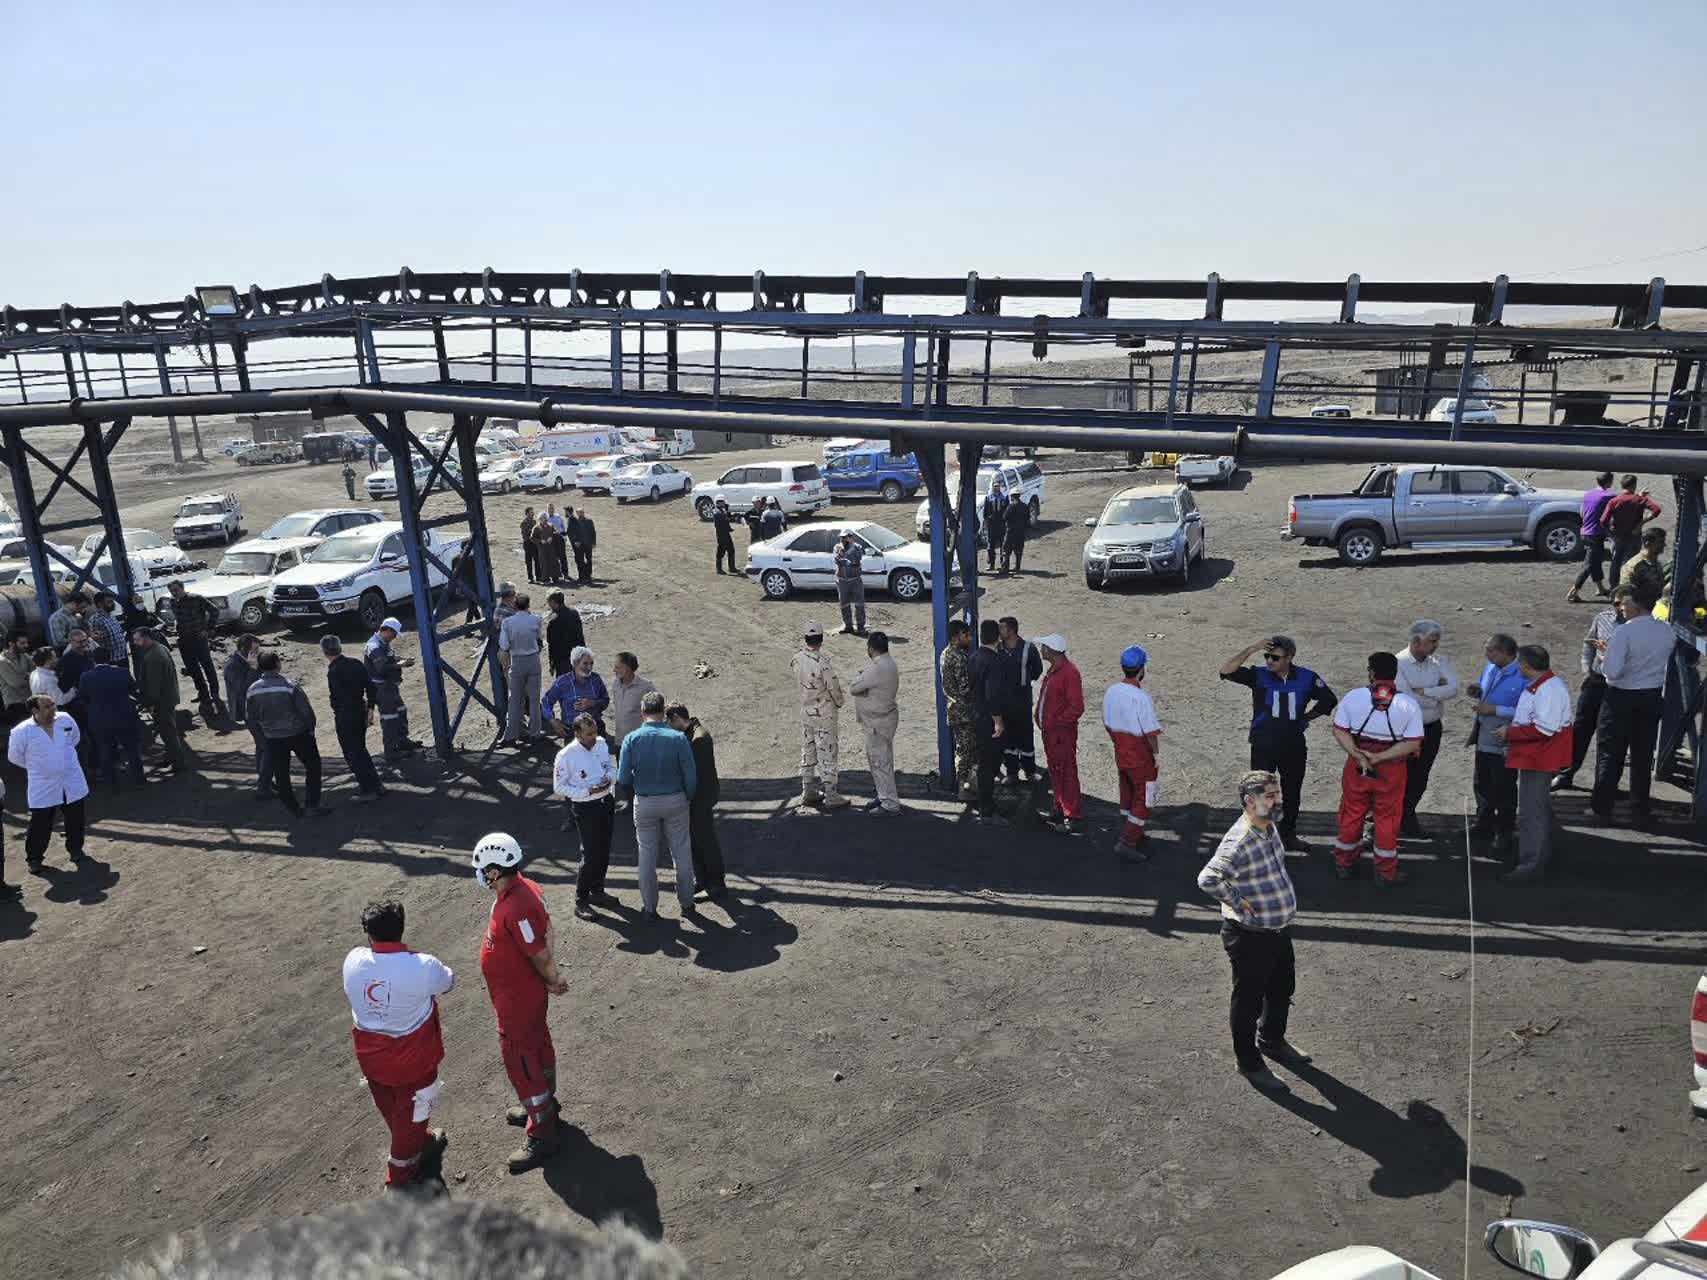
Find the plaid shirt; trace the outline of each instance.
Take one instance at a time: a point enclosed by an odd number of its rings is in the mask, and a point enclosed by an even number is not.
[[[97,606],[92,606],[85,615],[84,626],[98,648],[105,648],[115,661],[122,664],[128,653],[126,634],[122,624],[116,617]]]
[[[1283,930],[1296,917],[1296,893],[1285,866],[1283,845],[1276,827],[1272,823],[1266,832],[1253,829],[1242,815],[1223,837],[1216,851],[1200,872],[1197,885],[1222,903],[1222,917],[1248,928],[1271,931]]]

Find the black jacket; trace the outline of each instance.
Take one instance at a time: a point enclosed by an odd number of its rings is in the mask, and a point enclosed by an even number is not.
[[[732,529],[730,513],[724,508],[714,508],[712,520],[717,542],[721,544],[727,542],[732,543]]]
[[[351,720],[365,717],[367,708],[375,704],[374,689],[364,663],[347,655],[339,655],[328,664],[328,683],[331,706],[335,720]]]
[[[546,625],[546,642],[551,670],[554,675],[560,675],[569,670],[571,663],[570,655],[576,647],[586,645],[584,627],[578,611],[571,607],[566,607],[550,618]]]
[[[697,718],[690,718],[686,732],[694,760],[696,776],[696,786],[692,804],[696,808],[709,808],[718,802],[720,789],[713,738]]]
[[[1008,502],[1003,529],[1003,545],[1010,549],[1023,546],[1030,524],[1030,511],[1028,505],[1016,500]]]
[[[577,517],[567,522],[567,535],[570,542],[576,547],[591,549],[596,546],[596,529],[591,517]]]

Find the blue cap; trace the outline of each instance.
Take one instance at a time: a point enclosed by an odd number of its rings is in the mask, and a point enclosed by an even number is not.
[[[1138,668],[1147,666],[1147,653],[1141,646],[1134,644],[1123,650],[1120,656],[1120,664],[1123,669],[1132,668]]]

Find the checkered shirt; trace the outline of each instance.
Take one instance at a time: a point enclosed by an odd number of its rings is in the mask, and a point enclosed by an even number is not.
[[[1221,902],[1223,917],[1248,928],[1277,932],[1290,924],[1297,912],[1296,894],[1285,865],[1284,848],[1277,828],[1272,823],[1265,832],[1252,828],[1242,815],[1223,837],[1217,849],[1198,875],[1198,887]]]

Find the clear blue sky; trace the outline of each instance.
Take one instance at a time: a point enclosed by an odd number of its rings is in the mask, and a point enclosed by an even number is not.
[[[440,269],[659,269],[1201,276],[1519,277],[1707,279],[1707,254],[1652,256],[1707,243],[1707,2],[1525,3],[974,4],[720,5],[664,0],[619,12],[609,4],[74,4],[0,0],[0,101],[7,123],[0,200],[0,303],[28,306],[179,297],[199,282],[282,284],[335,276]]]

